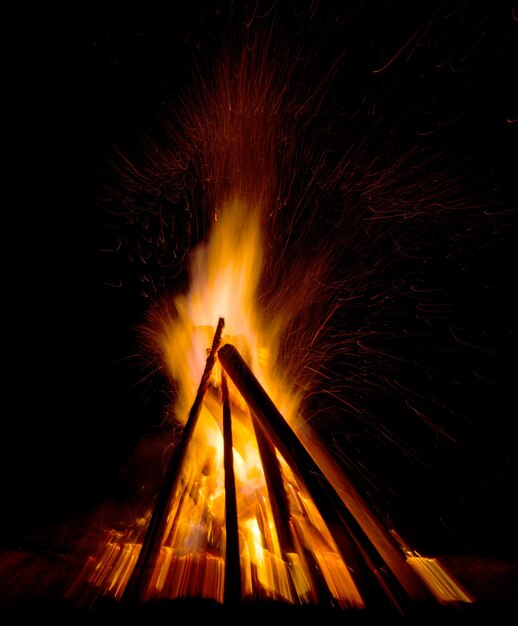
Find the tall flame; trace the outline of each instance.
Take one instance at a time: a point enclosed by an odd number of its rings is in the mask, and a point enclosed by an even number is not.
[[[163,321],[160,341],[167,366],[171,376],[179,384],[180,394],[177,409],[178,420],[182,422],[192,401],[192,390],[196,389],[205,365],[206,349],[214,332],[215,320],[224,316],[226,332],[234,337],[246,339],[255,370],[264,360],[264,351],[259,350],[264,344],[265,331],[261,328],[261,321],[256,309],[257,292],[262,266],[262,238],[258,222],[257,209],[248,209],[247,200],[236,196],[222,208],[220,218],[215,222],[209,242],[199,246],[193,257],[189,294],[175,297],[177,318]]]
[[[178,383],[179,391],[176,408],[179,421],[184,421],[202,375],[215,319],[225,317],[225,339],[239,345],[258,379],[289,420],[295,420],[298,398],[280,376],[270,356],[277,352],[282,320],[276,319],[272,328],[262,317],[257,304],[264,249],[259,208],[237,193],[219,211],[208,242],[199,246],[193,257],[189,292],[174,298],[176,317],[161,319],[160,343],[170,375]],[[316,599],[317,588],[312,571],[315,562],[337,603],[361,607],[363,603],[330,533],[308,495],[277,452],[277,461],[285,482],[286,496],[290,504],[291,518],[284,521],[291,537],[288,545],[281,545],[260,451],[246,404],[234,388],[232,395],[233,407],[233,460],[236,481],[242,587],[243,595],[281,598],[290,602],[305,602]],[[173,551],[176,558],[209,553],[221,565],[194,593],[222,601],[225,522],[223,472],[223,442],[217,376],[213,376],[211,393],[204,403],[182,472],[180,493],[172,494],[172,508],[168,516],[169,524],[163,540],[164,549]],[[157,572],[154,590],[149,591],[150,598],[164,590],[164,576]],[[199,579],[206,566],[196,565],[190,576]],[[155,566],[160,572],[167,560]]]

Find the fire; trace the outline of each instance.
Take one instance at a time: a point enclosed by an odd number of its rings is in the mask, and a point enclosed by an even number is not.
[[[282,381],[271,357],[279,343],[283,320],[280,316],[269,323],[261,318],[257,305],[259,283],[263,262],[263,243],[259,208],[249,207],[245,198],[235,196],[218,211],[209,242],[200,246],[194,253],[191,274],[191,285],[188,294],[177,296],[174,301],[177,318],[154,319],[158,329],[160,346],[171,377],[178,384],[180,392],[176,411],[177,419],[182,423],[185,419],[204,368],[207,348],[215,331],[215,322],[220,316],[225,318],[225,334],[245,352],[251,367],[276,401],[281,401],[284,408],[296,410],[297,398],[290,395],[288,385]]]
[[[254,55],[245,53],[232,72],[233,63],[222,63],[216,68],[214,81],[203,82],[203,107],[186,122],[199,151],[198,164],[200,179],[205,181],[204,199],[212,216],[209,237],[191,254],[189,290],[150,310],[148,332],[177,391],[174,409],[177,422],[184,425],[205,367],[207,354],[218,318],[225,319],[223,342],[231,342],[240,350],[255,375],[289,423],[296,423],[300,398],[284,377],[277,358],[285,325],[306,299],[303,286],[298,300],[285,298],[282,307],[267,317],[259,302],[267,251],[264,223],[276,204],[277,183],[276,152],[284,96],[265,63],[251,64]],[[334,603],[343,606],[363,606],[363,601],[330,534],[303,487],[288,470],[279,453],[274,451],[291,508],[279,538],[279,513],[274,512],[262,458],[249,410],[241,395],[230,385],[232,413],[233,463],[236,484],[241,590],[243,597],[282,599],[293,604],[317,600],[314,564],[319,563],[319,575],[327,582]],[[191,586],[188,594],[223,601],[221,578],[226,546],[225,497],[220,372],[215,368],[181,469],[176,493],[172,493],[165,532],[161,538],[161,555],[143,597],[177,597],[179,576],[184,576],[179,560],[189,559]]]
[[[211,336],[215,333],[214,320],[224,316],[226,329],[222,340],[237,344],[260,382],[291,424],[296,421],[298,398],[279,374],[280,370],[271,357],[277,353],[283,320],[278,318],[270,325],[262,318],[257,303],[264,248],[259,210],[237,194],[219,210],[209,241],[198,248],[193,256],[190,290],[174,299],[176,317],[171,318],[160,311],[155,318],[164,360],[172,379],[178,383],[177,420],[184,423],[203,372]],[[337,605],[363,607],[363,602],[334,541],[308,495],[280,456],[278,460],[292,510],[288,521],[293,537],[289,546],[281,546],[262,460],[249,410],[237,390],[231,385],[233,452],[233,463],[236,483],[242,592],[245,597],[269,597],[299,603],[318,599],[312,564],[317,563]],[[173,551],[173,560],[190,555],[201,554],[225,561],[225,507],[221,405],[219,398],[220,376],[216,370],[211,377],[208,396],[203,405],[182,471],[179,492],[172,495],[167,529],[163,541],[164,549]],[[223,602],[223,590],[218,573],[210,582],[204,577],[194,594]],[[167,591],[162,583],[149,590],[147,597],[173,594],[174,583]],[[167,568],[176,567],[169,558]],[[165,568],[162,561],[155,569]],[[159,582],[165,577],[160,574],[156,577]]]
[[[203,205],[210,216],[208,234],[190,254],[188,289],[152,303],[145,332],[175,388],[174,413],[176,423],[186,426],[206,366],[218,319],[225,319],[221,344],[229,343],[236,347],[294,435],[336,493],[338,501],[347,509],[349,535],[362,533],[359,549],[355,539],[348,539],[354,563],[344,558],[344,551],[300,472],[257,426],[253,413],[235,385],[229,380],[232,446],[231,456],[236,496],[237,529],[233,537],[228,518],[222,388],[224,372],[216,358],[200,410],[165,509],[165,521],[157,539],[157,551],[140,589],[140,600],[197,597],[223,603],[230,576],[226,559],[230,542],[237,542],[238,568],[233,581],[243,599],[273,599],[292,604],[321,603],[348,609],[367,606],[355,570],[360,555],[367,576],[379,577],[382,569],[390,573],[411,598],[420,597],[421,588],[414,571],[422,572],[408,562],[312,432],[301,413],[301,396],[284,374],[280,357],[284,332],[295,315],[310,304],[326,266],[325,253],[311,265],[287,268],[291,272],[270,289],[274,249],[267,237],[268,218],[278,209],[280,192],[279,149],[286,98],[284,87],[276,83],[265,60],[253,64],[258,50],[245,52],[236,65],[227,61],[217,65],[213,80],[201,81],[198,107],[186,109],[185,134],[180,140],[191,154]],[[151,510],[146,520],[137,522],[133,532],[111,537],[79,574],[79,580],[119,600],[132,581],[150,523]],[[266,306],[269,293],[276,304]]]

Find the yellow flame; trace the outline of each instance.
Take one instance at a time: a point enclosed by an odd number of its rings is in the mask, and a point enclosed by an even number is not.
[[[225,317],[225,332],[238,336],[246,337],[253,354],[257,350],[258,340],[257,322],[253,305],[255,300],[262,262],[260,234],[254,213],[246,211],[246,206],[236,198],[223,209],[220,220],[215,222],[210,241],[197,249],[193,259],[189,294],[178,296],[175,300],[177,318],[169,322],[163,329],[162,347],[171,376],[180,385],[180,399],[177,408],[178,420],[183,421],[192,402],[192,391],[198,386],[205,364],[207,351],[219,317]]]
[[[180,397],[176,406],[176,415],[179,422],[184,422],[191,404],[193,391],[199,383],[217,321],[222,316],[225,320],[225,334],[242,351],[250,367],[271,396],[286,411],[292,413],[297,409],[298,396],[291,392],[269,357],[276,354],[284,320],[278,315],[275,320],[263,320],[257,305],[259,283],[263,266],[263,243],[261,229],[261,210],[257,207],[249,207],[243,198],[236,196],[222,207],[215,222],[208,242],[199,246],[193,256],[189,293],[177,296],[174,300],[176,315],[173,319],[166,316],[162,320],[160,343],[169,373],[180,389]]]
[[[459,602],[470,603],[474,601],[472,597],[468,594],[436,558],[428,558],[415,554],[407,557],[407,561],[412,568],[416,570],[438,601],[442,604]]]
[[[185,422],[203,372],[217,321],[221,317],[225,319],[224,340],[235,344],[260,382],[289,422],[295,420],[298,399],[281,376],[274,359],[278,351],[283,319],[265,320],[258,304],[258,294],[263,264],[263,246],[259,207],[249,205],[237,194],[219,210],[209,241],[199,246],[193,256],[189,292],[174,298],[175,317],[162,317],[159,332],[162,351],[170,375],[179,388],[175,409],[178,422]],[[363,606],[363,602],[339,553],[321,517],[302,487],[278,454],[278,470],[285,481],[286,501],[290,501],[287,492],[298,493],[292,520],[280,520],[270,496],[263,461],[248,408],[236,389],[231,385],[233,453],[233,461],[237,494],[237,509],[242,591],[245,596],[279,598],[291,603],[313,601],[317,596],[314,569],[340,605]],[[226,539],[221,402],[218,389],[220,381],[216,370],[213,375],[182,470],[177,493],[173,494],[162,546],[172,550],[171,557],[165,552],[157,565],[148,597],[161,596],[165,590],[166,569],[171,569],[175,559],[199,553],[210,554],[224,564]],[[222,600],[219,574],[212,584],[203,578],[207,596]],[[280,540],[278,524],[282,524],[284,540]],[[318,551],[308,563],[307,552]],[[201,580],[200,574],[193,573],[194,578]],[[194,595],[204,593],[198,588]]]

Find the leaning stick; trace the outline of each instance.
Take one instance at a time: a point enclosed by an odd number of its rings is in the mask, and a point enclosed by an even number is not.
[[[230,402],[227,381],[227,375],[222,371],[223,432],[224,450],[225,508],[226,549],[225,560],[225,585],[224,598],[225,604],[232,605],[241,603],[242,599],[241,574],[240,562],[237,505],[237,500],[233,461],[233,445]]]
[[[136,564],[124,593],[124,598],[137,601],[144,599],[146,589],[159,553],[166,523],[171,498],[176,489],[181,467],[201,409],[203,398],[208,387],[210,377],[215,361],[224,325],[224,318],[219,318],[213,341],[200,382],[195,399],[192,406],[179,444],[171,458],[159,491],[153,511]]]

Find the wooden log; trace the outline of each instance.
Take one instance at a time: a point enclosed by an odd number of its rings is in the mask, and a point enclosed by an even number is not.
[[[222,371],[221,385],[222,393],[223,417],[224,463],[225,509],[226,546],[225,561],[225,577],[224,602],[228,605],[236,605],[242,603],[242,592],[238,526],[237,500],[233,459],[233,444],[230,401],[226,374]]]
[[[258,423],[257,419],[252,415],[253,426],[264,472],[272,513],[282,555],[285,562],[290,564],[290,553],[297,553],[290,525],[290,507],[281,468],[277,457],[275,447]],[[308,565],[305,574],[311,579],[312,587],[318,597],[320,604],[332,605],[331,595],[323,576],[311,553],[305,549],[304,558]],[[293,595],[297,597],[297,592],[290,573],[289,582]]]
[[[221,336],[224,325],[224,318],[219,318],[212,344],[194,401],[191,408],[181,439],[171,458],[165,473],[153,510],[152,514],[136,564],[123,595],[123,599],[136,601],[143,600],[162,542],[171,498],[175,491],[181,467],[201,409],[203,398],[208,386],[210,377],[216,358],[216,354],[221,341]]]

